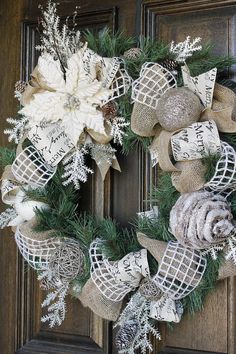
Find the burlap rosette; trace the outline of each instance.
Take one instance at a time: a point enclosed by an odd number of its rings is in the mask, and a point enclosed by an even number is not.
[[[115,321],[118,319],[121,309],[122,305],[122,301],[116,302],[110,300],[105,297],[99,290],[91,278],[86,282],[86,283],[83,288],[82,291],[78,297],[84,307],[87,307],[96,314],[101,317],[107,320],[111,321]]]

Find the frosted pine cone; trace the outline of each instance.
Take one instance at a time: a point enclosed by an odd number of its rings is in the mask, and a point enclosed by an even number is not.
[[[231,213],[230,208],[225,198],[219,195],[215,195],[211,192],[201,191],[183,194],[177,201],[173,207],[170,214],[170,227],[171,231],[178,241],[184,246],[196,249],[205,249],[213,246],[216,244],[222,243],[232,232],[234,228],[232,221],[233,217]]]
[[[139,325],[137,321],[133,319],[128,321],[121,327],[117,333],[115,341],[115,344],[118,349],[118,350],[122,350],[127,349],[131,346],[139,329]]]
[[[142,54],[142,50],[139,48],[132,48],[124,52],[124,58],[127,59],[131,60],[133,59],[137,59]]]

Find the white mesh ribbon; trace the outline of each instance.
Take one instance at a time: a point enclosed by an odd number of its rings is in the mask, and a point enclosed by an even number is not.
[[[25,260],[27,261],[29,265],[35,269],[40,270],[47,268],[52,252],[59,246],[61,242],[58,238],[54,238],[50,237],[46,239],[39,239],[33,238],[24,231],[20,230],[20,226],[18,226],[15,233],[15,240],[20,252]],[[39,235],[40,238],[40,234]]]
[[[181,319],[183,312],[183,307],[180,301],[171,299],[168,295],[164,295],[157,301],[152,301],[150,305],[150,317],[154,319],[159,321],[172,322],[179,323]]]
[[[170,241],[166,249],[163,257],[159,266],[158,273],[154,276],[153,280],[161,290],[165,293],[171,298],[175,300],[181,299],[185,297],[192,291],[196,288],[201,280],[206,268],[207,263],[206,259],[202,254],[197,251],[187,248],[183,246],[178,242]]]
[[[45,186],[55,173],[57,168],[51,166],[47,164],[34,146],[28,146],[17,156],[12,165],[12,172],[15,177],[19,182],[28,184],[34,186]]]
[[[115,302],[121,301],[125,296],[128,293],[138,286],[141,278],[149,275],[149,268],[147,260],[147,249],[140,250],[142,251],[130,253],[119,261],[113,262],[108,261],[104,256],[101,250],[101,240],[95,240],[90,246],[91,276],[92,280],[103,295],[108,299]]]
[[[131,85],[132,81],[131,77],[129,75],[126,70],[124,65],[124,61],[120,58],[103,58],[103,61],[109,60],[109,66],[107,66],[106,75],[104,82],[105,86],[109,88],[111,90],[111,94],[108,99],[103,103],[106,103],[119,97],[127,93]]]
[[[132,83],[132,99],[136,102],[146,105],[151,108],[156,109],[158,100],[165,92],[172,88],[177,86],[176,80],[172,73],[160,65],[156,63],[150,62],[146,62],[148,63],[143,64],[142,68],[140,72],[140,77]]]
[[[231,146],[225,142],[221,142],[221,155],[216,165],[215,171],[214,175],[209,182],[205,184],[205,187],[210,189],[214,191],[222,192],[228,190],[234,190],[236,187],[236,153],[232,146]]]

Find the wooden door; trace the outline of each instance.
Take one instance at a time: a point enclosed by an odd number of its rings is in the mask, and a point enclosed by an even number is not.
[[[91,353],[111,353],[112,341],[111,324],[103,320],[86,309],[75,299],[68,299],[68,304],[66,320],[59,328],[49,329],[47,324],[41,324],[41,305],[43,294],[40,290],[35,273],[27,269],[22,258],[17,251],[11,231],[5,231],[0,240],[1,265],[0,276],[1,281],[0,292],[0,354],[22,353],[26,354],[43,353],[52,353],[56,354],[63,353],[74,354]],[[7,116],[14,115],[17,109],[17,101],[13,100],[14,83],[20,78],[26,81],[37,62],[38,54],[34,47],[39,43],[39,37],[37,29],[40,12],[37,4],[47,5],[45,0],[0,0],[1,36],[0,43],[1,51],[0,67],[1,89],[1,114],[2,130]],[[131,32],[134,28],[135,14],[135,1],[110,1],[103,1],[99,4],[95,1],[74,1],[62,0],[58,10],[59,14],[65,19],[73,14],[76,6],[80,6],[78,21],[80,29],[89,28],[98,31],[108,25],[114,32],[118,26],[123,26],[127,21]],[[90,210],[93,214],[108,215],[110,207],[110,178],[108,174],[104,184],[96,170],[93,176],[80,192],[80,201],[81,209]],[[1,144],[6,143],[6,139],[1,133]]]
[[[82,307],[77,300],[69,300],[66,320],[60,328],[52,329],[40,323],[42,296],[34,272],[26,271],[24,263],[18,253],[12,235],[7,231],[3,231],[0,240],[0,354],[28,353],[55,354],[105,353],[110,354],[115,353],[112,343],[112,326]],[[129,34],[140,33],[166,41],[184,39],[186,35],[200,36],[207,41],[211,40],[215,45],[216,54],[226,53],[235,54],[235,29],[236,1],[222,0],[136,0],[60,0],[59,14],[65,17],[72,14],[76,5],[81,7],[78,21],[81,28],[88,27],[99,30],[105,26],[115,29],[125,29]],[[159,343],[154,343],[155,353],[221,353],[236,354],[235,334],[236,302],[234,278],[219,283],[216,291],[208,297],[204,310],[193,318],[186,316],[180,324],[174,326],[173,331],[161,325],[163,341]],[[24,79],[28,78],[37,60],[37,54],[34,48],[38,40],[38,35],[36,30],[39,13],[38,4],[45,4],[46,0],[0,0],[0,90],[1,106],[0,115],[3,128],[7,116],[13,115],[16,111],[16,102],[13,97],[14,83],[20,76]],[[98,173],[95,174],[81,192],[81,202],[84,208],[100,215],[110,215],[117,218],[123,226],[140,210],[147,208],[146,202],[152,183],[157,181],[158,175],[156,169],[151,169],[149,156],[139,148],[127,156],[118,156],[123,173],[111,172],[103,184]],[[6,138],[1,133],[1,144],[6,143]]]

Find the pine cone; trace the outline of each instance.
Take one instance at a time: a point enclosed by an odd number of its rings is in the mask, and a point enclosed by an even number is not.
[[[139,329],[139,325],[137,321],[133,319],[128,321],[118,330],[115,340],[115,344],[118,349],[118,350],[122,350],[127,349],[131,346]]]
[[[27,83],[25,81],[19,80],[21,81],[17,81],[15,84],[15,92],[20,93],[18,94],[22,94],[25,90]]]
[[[103,105],[101,109],[103,114],[103,117],[108,120],[111,120],[117,117],[118,109],[117,103],[115,101],[111,101]]]
[[[132,48],[124,52],[124,55],[123,55],[125,59],[131,60],[136,59],[142,54],[142,50],[139,48]]]
[[[171,231],[178,241],[184,246],[196,249],[205,249],[213,246],[216,244],[222,243],[233,231],[234,227],[231,221],[233,217],[228,204],[224,197],[219,195],[215,195],[211,192],[199,191],[197,192],[183,194],[177,201],[173,207],[170,214],[170,227]]]
[[[174,75],[177,75],[179,67],[179,65],[177,61],[170,59],[165,59],[162,61],[158,63],[169,71]]]
[[[152,301],[156,301],[160,299],[162,297],[163,293],[161,290],[152,279],[146,278],[144,278],[139,288],[139,292],[147,299]]]

